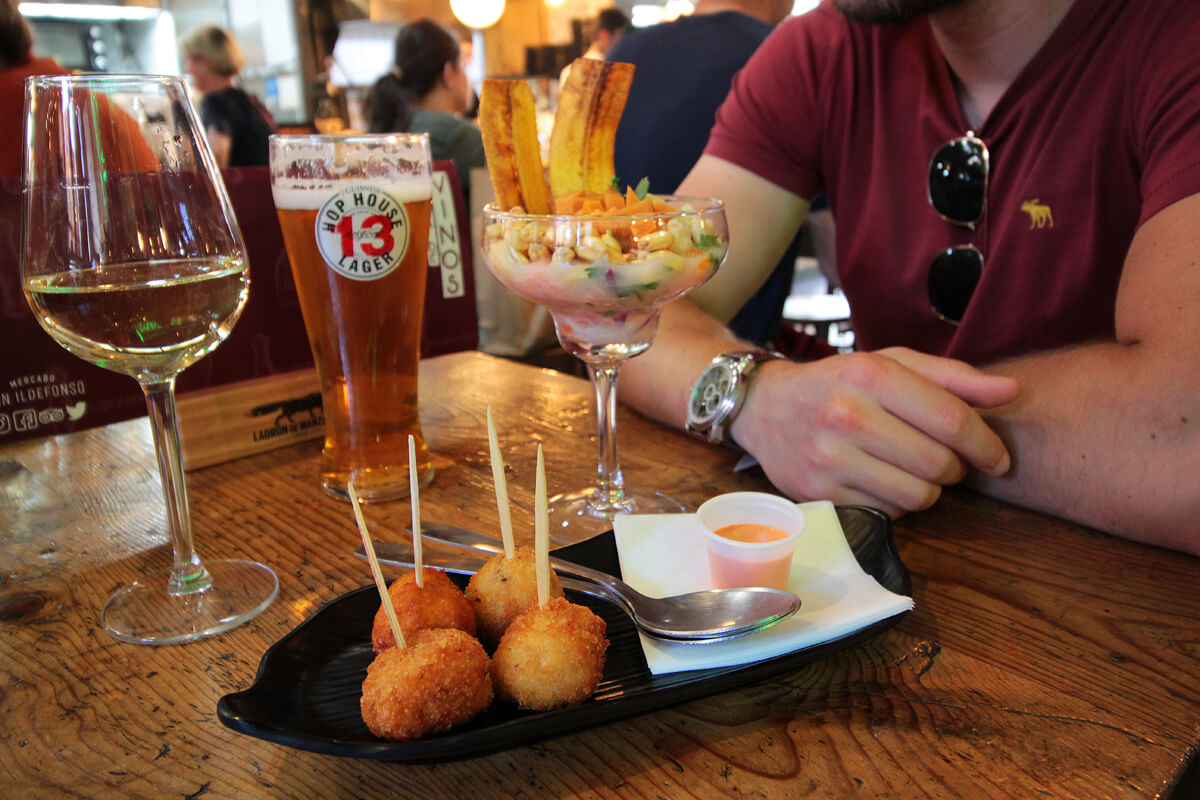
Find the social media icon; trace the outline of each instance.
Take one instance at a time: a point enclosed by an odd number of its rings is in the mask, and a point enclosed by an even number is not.
[[[25,431],[34,430],[38,427],[37,412],[33,409],[22,409],[13,412],[13,421],[15,430],[20,431]]]
[[[55,407],[41,410],[38,414],[39,422],[44,425],[60,422],[65,418],[64,411],[60,408]]]
[[[11,422],[8,413],[0,413],[0,434],[4,434],[11,431]]]
[[[77,420],[83,417],[87,406],[86,401],[80,401],[74,404],[66,406],[65,409],[69,420]]]

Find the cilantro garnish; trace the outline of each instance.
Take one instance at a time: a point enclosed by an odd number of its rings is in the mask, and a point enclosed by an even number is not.
[[[651,291],[657,288],[660,283],[657,281],[651,281],[618,290],[618,298],[634,297],[642,301],[642,292]]]

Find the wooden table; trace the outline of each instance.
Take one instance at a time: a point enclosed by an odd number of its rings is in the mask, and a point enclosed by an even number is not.
[[[1105,798],[1198,797],[1193,760],[1200,737],[1200,559],[1124,541],[961,491],[952,491],[933,509],[895,524],[900,553],[913,575],[916,612],[869,642],[771,680],[576,734],[463,762],[412,766],[322,756],[270,744],[226,729],[215,716],[217,699],[251,684],[262,652],[322,604],[370,581],[364,564],[350,555],[357,537],[348,507],[322,495],[315,477],[318,442],[304,444],[194,472],[188,476],[198,547],[203,557],[245,556],[272,564],[282,581],[279,599],[255,620],[223,636],[184,646],[152,647],[119,644],[97,627],[104,598],[126,582],[169,563],[162,504],[145,420],[8,447],[0,458],[0,797],[311,798],[359,797],[916,798]],[[552,490],[592,479],[594,427],[589,386],[571,377],[466,352],[422,364],[422,418],[436,460],[437,480],[421,497],[424,517],[495,531],[495,513],[485,436],[484,405],[491,402],[502,434],[517,531],[530,531],[534,442],[544,442]],[[628,481],[657,487],[692,505],[720,491],[768,488],[761,475],[731,473],[735,458],[621,410],[622,457]],[[369,508],[367,517],[377,530],[407,522],[407,502]]]

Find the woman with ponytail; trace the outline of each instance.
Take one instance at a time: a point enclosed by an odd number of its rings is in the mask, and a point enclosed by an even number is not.
[[[460,45],[456,37],[445,28],[429,19],[423,19],[404,26],[397,34],[393,67],[373,84],[365,102],[369,131],[373,133],[400,132],[427,132],[430,138],[433,159],[448,159],[454,162],[466,197],[470,169],[486,165],[481,135],[477,127],[460,116],[471,107],[473,93],[462,63]]]

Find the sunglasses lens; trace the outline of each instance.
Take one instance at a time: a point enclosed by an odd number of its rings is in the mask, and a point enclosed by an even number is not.
[[[942,319],[956,323],[961,320],[982,274],[983,254],[973,246],[963,246],[948,249],[937,255],[931,264],[928,279],[928,289],[929,299],[934,310]]]
[[[980,220],[983,214],[988,173],[987,153],[982,141],[973,137],[962,137],[945,144],[936,151],[930,163],[928,188],[930,203],[940,215],[950,221],[962,224],[972,224]]]

